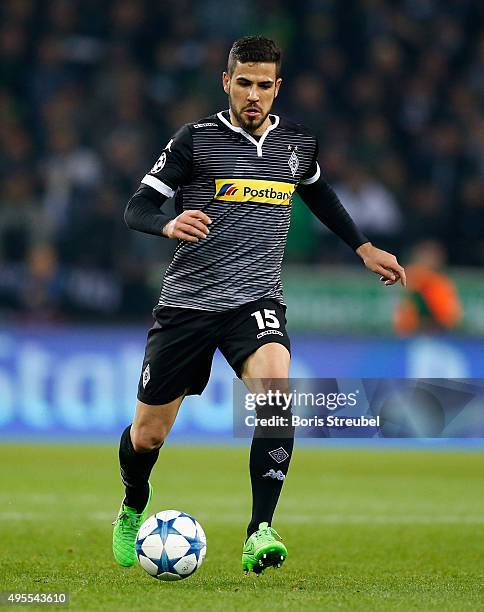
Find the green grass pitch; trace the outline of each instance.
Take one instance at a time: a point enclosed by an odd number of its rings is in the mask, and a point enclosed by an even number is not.
[[[111,523],[118,509],[122,492],[118,474],[116,446],[0,445],[1,484],[0,497],[0,591],[69,591],[69,610],[289,610],[484,610],[484,453],[475,452],[297,448],[274,522],[289,549],[289,556],[282,570],[269,570],[260,578],[242,575],[240,565],[241,547],[250,506],[246,448],[164,447],[153,477],[155,490],[151,511],[177,508],[192,514],[204,525],[208,540],[207,558],[199,573],[179,583],[157,582],[138,566],[126,570],[115,565],[111,555]]]

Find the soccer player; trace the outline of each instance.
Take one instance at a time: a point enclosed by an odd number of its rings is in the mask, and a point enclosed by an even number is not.
[[[260,36],[241,38],[232,45],[222,83],[229,100],[229,109],[185,125],[172,137],[126,207],[125,221],[131,229],[179,241],[165,275],[159,301],[153,311],[154,323],[148,334],[133,423],[121,434],[119,457],[125,496],[113,528],[113,550],[116,561],[125,567],[135,564],[135,535],[146,516],[151,494],[150,474],[185,396],[202,393],[208,381],[214,352],[218,347],[239,378],[254,392],[268,379],[288,380],[291,347],[285,327],[285,310],[280,275],[294,192],[298,192],[311,211],[361,257],[366,267],[380,276],[386,286],[405,281],[405,272],[393,255],[375,247],[357,228],[319,171],[317,139],[306,128],[270,113],[281,86],[281,54],[274,42]],[[271,523],[293,451],[293,431],[272,431],[270,436],[256,426],[251,446],[249,467],[252,490],[252,513],[242,554],[242,570],[260,573],[266,566],[280,566],[288,552]],[[177,217],[171,219],[163,210],[164,202],[175,195]]]

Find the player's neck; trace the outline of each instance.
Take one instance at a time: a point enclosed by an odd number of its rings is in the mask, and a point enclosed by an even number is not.
[[[246,132],[256,137],[263,135],[267,129],[272,123],[271,119],[269,114],[263,123],[256,130],[252,131],[243,128]],[[231,124],[236,127],[242,127],[235,117],[231,109],[229,109],[229,116]]]

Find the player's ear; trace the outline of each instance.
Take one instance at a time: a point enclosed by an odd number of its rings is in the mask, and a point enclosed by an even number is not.
[[[280,87],[282,83],[282,78],[278,78],[275,83],[275,92],[274,97],[278,97],[277,96],[279,92]]]
[[[223,74],[223,86],[224,92],[228,94],[229,92],[229,87],[230,77],[227,72],[224,71]]]

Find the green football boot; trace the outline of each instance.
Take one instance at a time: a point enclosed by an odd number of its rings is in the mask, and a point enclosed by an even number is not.
[[[242,558],[242,569],[247,575],[251,570],[256,574],[262,573],[266,567],[271,567],[280,568],[287,556],[287,550],[276,530],[269,526],[267,522],[259,523],[259,529],[250,536],[244,544]]]
[[[113,532],[113,552],[116,562],[123,567],[132,567],[136,562],[137,558],[135,550],[135,543],[137,532],[147,517],[147,511],[152,495],[152,488],[151,483],[148,483],[149,487],[149,495],[147,503],[142,513],[137,514],[135,509],[127,506],[122,502],[118,515],[113,523],[114,527]]]

